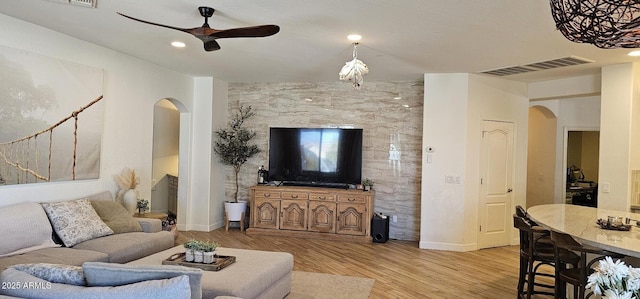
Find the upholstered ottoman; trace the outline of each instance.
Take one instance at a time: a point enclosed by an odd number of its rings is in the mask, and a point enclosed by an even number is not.
[[[236,256],[236,262],[219,271],[204,271],[201,282],[203,298],[214,298],[218,296],[233,296],[246,299],[261,298],[283,298],[291,291],[291,274],[293,266],[293,256],[285,252],[273,252],[226,248],[218,247],[216,252],[221,255]],[[127,263],[137,265],[157,265],[175,253],[184,252],[184,246],[177,246],[173,248]]]

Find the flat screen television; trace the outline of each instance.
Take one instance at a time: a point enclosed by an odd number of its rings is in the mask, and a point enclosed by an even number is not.
[[[363,129],[331,128],[293,128],[271,127],[270,131],[269,150],[269,180],[285,185],[318,186],[325,187],[344,188],[361,183],[362,159],[362,145]]]

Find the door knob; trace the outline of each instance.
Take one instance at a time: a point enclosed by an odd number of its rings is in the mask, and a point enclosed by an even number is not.
[[[511,193],[513,190],[512,188],[508,188],[507,193]]]

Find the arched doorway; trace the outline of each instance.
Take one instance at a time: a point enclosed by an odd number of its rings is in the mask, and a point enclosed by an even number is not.
[[[186,108],[181,102],[174,99],[166,98],[158,101],[154,106],[153,129],[152,169],[151,212],[167,213],[171,217],[178,220],[179,225],[186,223],[186,202],[187,196],[185,183],[188,179],[187,163],[189,150],[188,133],[189,114]]]
[[[529,108],[528,135],[527,179],[526,208],[537,205],[555,203],[555,195],[556,177],[555,173],[556,165],[556,152],[557,118],[555,114],[547,108],[542,106],[533,106]]]

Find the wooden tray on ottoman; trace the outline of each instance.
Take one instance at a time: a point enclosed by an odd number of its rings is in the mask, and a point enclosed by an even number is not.
[[[218,271],[234,263],[237,257],[233,256],[216,255],[216,261],[210,264],[190,262],[185,261],[185,255],[187,255],[183,252],[181,253],[177,253],[171,256],[167,259],[162,261],[162,265],[175,265],[191,267],[198,268],[207,271]]]

